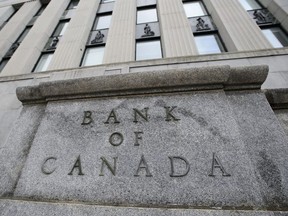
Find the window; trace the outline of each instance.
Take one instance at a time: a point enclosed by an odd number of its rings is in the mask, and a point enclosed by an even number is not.
[[[0,64],[0,74],[1,72],[6,65],[8,63],[9,59],[3,59]]]
[[[33,27],[28,26],[30,27],[26,27],[20,36],[17,40],[18,43],[21,43],[24,39],[31,29]]]
[[[32,18],[29,22],[24,30],[18,38],[12,45],[8,51],[3,58],[0,64],[0,70],[1,72],[6,65],[14,53],[20,45],[24,39],[31,29],[33,25],[37,19],[41,14],[45,8],[47,6],[42,6],[38,11]]]
[[[44,49],[44,51],[55,51],[55,48],[56,50],[58,44],[65,32],[69,23],[69,20],[63,20],[65,21],[60,21],[51,37],[49,39]]]
[[[103,60],[104,52],[105,48],[104,46],[100,46],[98,47],[90,47],[86,49],[86,50],[82,64],[82,66],[86,66],[97,65],[102,64]]]
[[[35,16],[39,17],[43,12],[45,9],[47,5],[43,5],[40,9]]]
[[[16,13],[19,9],[20,8],[15,9],[14,7],[12,10],[7,13],[8,15],[9,13],[8,17],[5,17],[4,20],[6,18],[6,20],[1,24],[0,29],[1,30],[9,21]]]
[[[161,45],[160,40],[153,40],[149,41],[137,41],[136,44],[136,60],[140,60],[155,59],[162,58],[162,56]]]
[[[224,51],[224,49],[217,34],[213,34],[209,35],[202,35],[196,36],[194,37],[199,54],[205,54],[220,53]]]
[[[157,14],[156,1],[137,1],[137,5],[142,5],[139,7],[137,7],[136,36],[136,60],[140,60],[157,59],[162,58],[162,54],[160,34],[160,29]]]
[[[262,33],[263,32],[265,36],[274,48],[279,48],[283,47],[288,46],[288,40],[287,36],[282,30],[280,27],[271,27],[273,28],[262,29]]]
[[[149,9],[142,9],[137,11],[137,24],[153,22],[157,22],[158,21],[156,8],[153,8]]]
[[[183,6],[188,19],[192,29],[197,49],[200,55],[203,54],[209,54],[225,52],[225,49],[221,42],[220,35],[219,37],[217,28],[214,24],[211,17],[208,13],[203,2],[198,0],[199,1],[187,1],[183,2]]]
[[[68,26],[69,22],[69,20],[65,20],[65,21],[60,22],[57,27],[53,35],[54,37],[56,36],[60,37],[63,36]]]
[[[47,5],[43,5],[36,14],[29,22],[27,26],[31,26],[32,27],[36,21],[38,19],[45,9]]]
[[[245,10],[251,10],[260,9],[262,8],[260,4],[254,0],[239,0],[240,4],[242,5]]]
[[[68,25],[69,25],[70,19],[73,13],[69,13],[73,10],[74,12],[78,5],[79,1],[79,0],[71,0],[67,8],[63,13],[61,18],[53,33],[46,44],[38,61],[35,67],[34,68],[33,72],[39,72],[46,71],[52,59],[54,53],[59,43],[59,42],[67,29]]]
[[[256,0],[239,0],[239,1],[252,18],[260,28],[261,28],[262,32],[268,41],[269,41],[273,48],[279,48],[283,47],[288,46],[288,39],[287,35],[282,29],[279,22],[267,9],[262,7]]]
[[[107,15],[102,15],[96,18],[96,21],[94,25],[93,30],[108,29],[110,26],[110,24],[112,16],[111,14]]]
[[[106,3],[113,2],[116,0],[102,0],[102,3]]]
[[[53,55],[53,53],[48,53],[46,54],[42,54],[39,60],[35,69],[34,68],[34,72],[39,72],[46,71],[52,59]]]
[[[204,6],[201,1],[194,1],[196,2],[192,1],[194,2],[184,2],[183,4],[186,15],[188,18],[193,17],[202,16],[207,15],[207,14],[205,10]]]
[[[61,19],[63,20],[64,19],[71,19],[73,16],[78,6],[79,2],[79,0],[71,0],[67,8],[62,15]]]
[[[155,6],[157,2],[157,0],[136,0],[137,2],[137,8],[149,7],[150,6]]]
[[[108,34],[111,21],[112,17],[112,14],[114,3],[110,3],[105,5],[101,4],[98,9],[95,20],[93,25],[86,45],[86,49],[81,63],[81,66],[89,66],[102,64],[105,50],[105,46]],[[102,3],[115,2],[111,0],[105,0],[107,1],[102,0],[101,3]]]
[[[76,9],[79,3],[79,0],[72,0],[68,6],[67,10],[69,10]]]

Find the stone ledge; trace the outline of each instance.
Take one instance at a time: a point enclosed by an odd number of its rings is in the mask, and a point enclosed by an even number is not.
[[[265,90],[265,93],[266,97],[270,104],[273,109],[288,109],[288,89],[268,89],[270,90]]]
[[[196,68],[169,70],[150,72],[103,76],[67,80],[47,82],[40,83],[38,86],[21,87],[17,88],[17,98],[24,103],[36,103],[54,100],[87,98],[130,95],[177,92],[224,89],[225,90],[243,90],[260,89],[268,74],[268,66],[261,66],[254,66],[231,68],[228,66],[219,66]]]
[[[14,215],[12,216],[29,215],[58,215],[67,216],[74,215],[72,216],[93,215],[102,215],[109,216],[120,215],[131,216],[137,215],[174,216],[185,216],[192,215],[199,216],[203,215],[208,216],[229,216],[233,215],[244,216],[272,216],[276,215],[278,216],[283,215],[283,216],[288,214],[288,212],[284,211],[272,211],[250,210],[231,210],[209,209],[195,209],[167,208],[131,207],[108,206],[104,206],[70,203],[56,203],[36,202],[16,200],[0,200],[0,210],[2,216],[7,216]]]

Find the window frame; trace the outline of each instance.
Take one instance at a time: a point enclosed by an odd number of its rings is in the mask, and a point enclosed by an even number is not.
[[[137,7],[136,14],[136,25],[139,25],[148,23],[152,23],[159,22],[159,20],[158,11],[156,5],[149,5],[147,6]],[[138,11],[151,10],[151,9],[155,9],[156,15],[156,19],[158,20],[154,21],[150,21],[138,23],[138,19],[139,15],[138,16]]]
[[[33,68],[32,73],[38,73],[45,72],[48,70],[42,71],[36,71],[36,69],[43,55],[47,55],[52,54],[52,57],[47,67],[48,68],[51,61],[53,59],[54,51],[52,51],[46,52],[48,51],[44,52],[44,50],[39,57],[36,63]]]
[[[197,37],[206,36],[214,35],[212,36],[214,36],[218,46],[221,52],[219,53],[208,53],[202,54],[200,53],[198,48],[197,45],[196,40],[194,39],[195,41],[196,46],[198,53],[199,51],[198,55],[207,55],[218,54],[222,53],[227,52],[226,47],[222,40],[221,36],[219,35],[218,31],[212,31],[208,33],[207,32],[194,34],[194,38]]]
[[[284,47],[288,47],[288,36],[287,32],[282,26],[278,20],[272,13],[257,0],[254,0],[255,3],[259,5],[260,8],[256,8],[247,10],[242,4],[241,1],[243,0],[238,0],[239,4],[243,7],[243,9],[247,11],[247,13],[252,12],[254,11],[253,15],[256,11],[262,11],[263,14],[263,11],[267,11],[268,15],[270,15],[274,20],[275,21],[261,23],[263,22],[258,22],[258,20],[256,20],[256,25],[259,27],[262,32],[261,32],[263,35],[267,40],[271,46],[275,49],[284,48]],[[283,36],[284,36],[284,39],[287,43],[287,45],[283,45],[279,39],[273,34],[281,45],[283,46],[281,47],[274,47],[274,46],[267,36],[263,31],[263,30],[268,29],[272,29],[274,28],[278,28]],[[257,17],[255,18],[250,18],[252,19],[256,19]],[[265,20],[266,22],[266,18],[267,18],[266,16]]]
[[[87,54],[87,50],[95,48],[96,49],[100,47],[103,47],[103,56],[101,64],[103,63],[105,53],[106,43],[106,39],[105,39],[101,42],[93,44],[89,43],[91,42],[91,37],[93,34],[93,32],[99,31],[104,35],[107,37],[109,32],[109,29],[111,25],[112,16],[113,14],[113,10],[111,11],[99,12],[99,11],[101,4],[112,3],[116,2],[115,1],[103,2],[103,0],[101,0],[100,4],[99,5],[98,12],[97,12],[95,17],[86,43],[85,50],[82,56],[79,67],[89,67],[83,65],[85,58]],[[110,16],[109,26],[106,28],[97,28],[99,21],[99,17],[103,17],[104,16]],[[96,64],[92,65],[88,65],[90,66],[93,66],[100,65],[100,64]],[[104,31],[105,33],[102,32]]]
[[[255,10],[259,10],[264,9],[263,5],[257,0],[252,0],[256,2],[255,3],[259,5],[260,8],[255,8],[249,9],[247,10],[243,4],[242,5],[241,1],[244,1],[242,0],[238,0],[239,4],[241,5],[244,10],[248,11]],[[247,4],[249,4],[248,1]],[[247,0],[244,0],[245,1]]]
[[[283,29],[281,25],[277,24],[279,25],[262,26],[261,28],[261,32],[263,30],[269,29],[278,28],[283,36],[286,37],[283,39],[286,39],[287,43],[287,45],[286,46],[282,44],[281,41],[279,41],[277,37],[276,37],[279,42],[280,43],[281,43],[282,47],[274,47],[273,45],[266,36],[263,32],[262,32],[265,37],[271,45],[272,47],[276,49],[288,47],[288,36],[287,32]]]
[[[80,0],[71,0],[67,7],[65,11],[69,10],[73,10],[77,9],[80,2]],[[73,2],[77,2],[76,9],[75,7],[71,7],[73,6]]]
[[[8,63],[11,57],[7,58],[3,57],[0,63],[0,75],[1,73],[5,67]],[[5,62],[5,63],[3,66],[2,64]]]
[[[110,12],[106,12],[108,13],[104,13],[96,14],[96,16],[93,24],[92,27],[91,31],[95,31],[100,30],[109,29],[111,24],[112,17],[112,13]],[[99,18],[101,17],[105,17],[106,16],[110,16],[110,18],[109,27],[105,28],[99,28],[98,30],[97,26],[99,22]]]
[[[106,44],[101,44],[97,45],[86,45],[85,51],[83,55],[80,63],[80,67],[86,67],[95,66],[103,64],[104,56],[105,52]],[[99,64],[87,65],[83,65],[84,60],[86,55],[86,53],[88,49],[92,49],[94,48],[96,49],[100,47],[103,47],[103,55],[102,62]]]
[[[204,55],[206,54],[200,54],[199,50],[196,43],[195,37],[206,36],[214,35],[212,36],[214,36],[218,46],[220,53],[227,52],[226,46],[225,45],[221,37],[217,28],[213,22],[213,21],[211,18],[211,16],[204,3],[203,0],[184,0],[182,1],[183,5],[183,8],[185,12],[186,16],[189,22],[191,23],[191,19],[192,20],[199,17],[209,17],[210,20],[213,27],[212,29],[203,31],[193,31],[193,26],[190,24],[192,29],[193,35],[197,50],[199,53],[199,55]],[[186,14],[185,7],[184,5],[188,3],[193,3],[195,2],[199,2],[204,14],[200,16],[193,16],[191,17]],[[207,53],[206,55],[213,54],[220,54],[218,53]]]
[[[136,7],[136,19],[135,23],[136,27],[136,31],[137,31],[137,27],[143,25],[148,24],[148,25],[152,23],[158,24],[159,31],[160,35],[155,36],[151,36],[138,38],[135,36],[135,61],[153,60],[156,59],[162,59],[164,55],[162,44],[161,36],[161,32],[160,28],[157,4],[157,0],[155,3],[156,4],[151,4],[138,7]],[[159,41],[160,45],[160,49],[161,57],[159,58],[140,59],[142,60],[137,59],[137,44],[142,42],[143,43],[147,43],[152,41]],[[154,9],[156,13],[156,21],[138,22],[139,13],[138,15],[138,13],[139,11],[150,10],[150,9]]]
[[[70,22],[70,19],[63,19],[65,20],[60,20],[57,25],[53,32],[53,33],[50,38],[57,37],[61,37],[65,34],[60,35],[60,33],[63,31],[64,27],[65,29],[64,33],[65,33],[68,26]],[[63,24],[64,22],[64,24],[60,31],[58,29],[61,24]],[[58,30],[59,32],[59,34],[55,34],[57,33]],[[67,25],[66,28],[65,28],[65,25]]]
[[[163,55],[164,56],[162,44],[161,37],[156,37],[152,38],[142,39],[137,39],[135,43],[135,61],[139,61],[152,60],[163,59]],[[137,59],[137,43],[142,43],[140,42],[144,43],[147,42],[151,42],[153,41],[159,41],[160,45],[160,47],[161,57],[159,58],[139,59],[141,60]]]
[[[184,11],[185,11],[185,14],[188,19],[192,18],[205,16],[209,15],[209,13],[205,5],[202,0],[187,0],[182,2]],[[185,8],[185,4],[194,3],[196,2],[199,2],[200,3],[200,7],[201,7],[204,13],[203,15],[189,16],[187,14]]]
[[[115,0],[101,0],[101,4],[112,3],[110,2],[115,2]]]
[[[29,33],[33,26],[36,20],[42,13],[45,9],[47,5],[42,5],[38,10],[34,16],[33,16],[24,29],[13,44],[11,45],[9,49],[4,56],[0,62],[0,66],[2,65],[5,60],[6,63],[2,68],[0,71],[0,74],[3,69],[4,69],[6,65],[9,61],[13,55],[14,53],[18,48],[25,38]],[[13,45],[15,44],[18,43],[18,45],[16,49],[15,49],[11,55],[8,53],[10,52]],[[35,19],[33,23],[31,24],[30,22],[34,19]],[[27,32],[26,34],[24,33]]]

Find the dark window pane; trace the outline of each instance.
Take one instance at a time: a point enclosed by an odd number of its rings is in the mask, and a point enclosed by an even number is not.
[[[75,9],[77,8],[79,1],[80,0],[72,0],[69,5],[68,8],[68,10]]]
[[[36,16],[40,16],[45,9],[47,5],[44,5],[44,7],[43,5],[37,13]]]
[[[16,42],[21,43],[24,39],[31,29],[33,27],[26,27],[25,29]]]
[[[1,61],[0,66],[0,72],[3,70],[7,63],[8,63],[9,59],[5,59]]]

